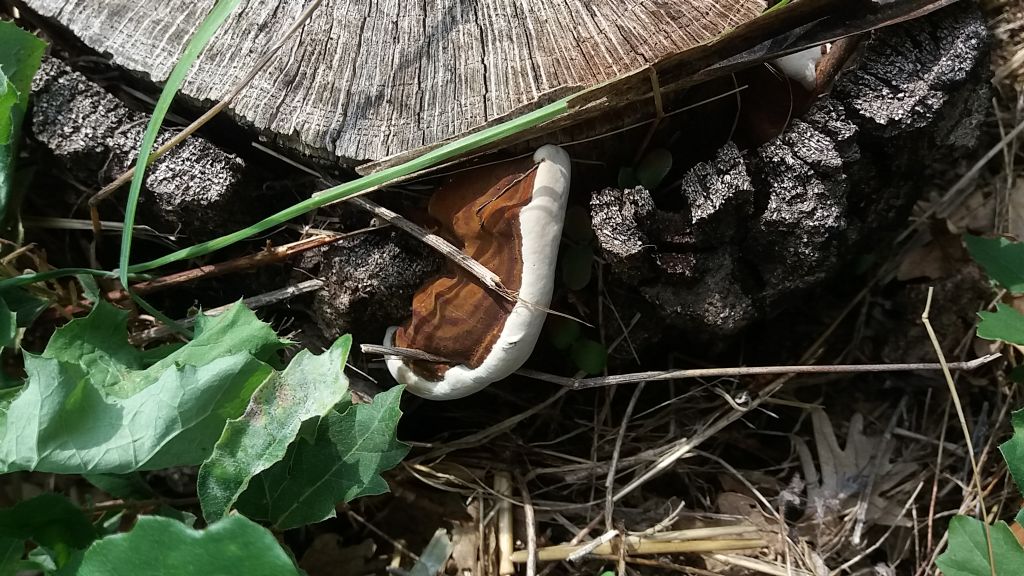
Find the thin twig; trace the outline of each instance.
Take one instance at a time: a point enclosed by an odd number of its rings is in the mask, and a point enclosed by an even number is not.
[[[829,576],[837,576],[843,573],[858,562],[871,554],[881,546],[898,526],[899,522],[893,522],[888,528],[886,532],[873,544],[831,572]],[[905,503],[898,517],[902,518],[906,515],[908,510],[916,501],[917,497],[924,485],[923,480],[917,484],[915,489]]]
[[[381,218],[430,246],[478,279],[486,286],[509,301],[516,302],[517,298],[514,292],[504,286],[499,276],[439,236],[428,232],[398,214],[371,201],[362,197],[350,198],[348,202]]]
[[[623,416],[618,432],[605,482],[606,497],[605,502],[605,517],[606,529],[610,531],[614,529],[613,523],[614,501],[614,486],[619,458],[626,431],[631,417],[640,396],[646,383],[641,382],[634,390]]]
[[[894,411],[872,458],[871,469],[864,488],[859,496],[856,511],[856,521],[851,539],[854,546],[860,546],[864,527],[871,498],[875,490],[875,482],[880,473],[883,461],[887,459],[887,450],[899,417],[902,413],[907,402],[907,397],[903,395]]]
[[[396,551],[405,555],[412,559],[413,561],[418,563],[420,560],[419,556],[404,546],[399,542],[389,536],[383,531],[355,512],[350,509],[346,513],[351,519],[356,521],[392,545]]]
[[[987,364],[1002,356],[999,352],[969,361],[945,364],[939,363],[925,363],[830,365],[810,365],[714,368],[656,371],[589,378],[566,377],[525,369],[517,371],[517,375],[560,385],[572,390],[579,390],[597,387],[666,380],[702,378],[709,379],[731,377],[792,374],[826,374],[892,372],[930,370],[942,370],[947,366],[950,370],[971,371]],[[362,353],[412,358],[441,363],[453,363],[447,359],[412,349],[367,344],[361,346]]]
[[[954,200],[958,192],[965,188],[967,184],[977,177],[983,167],[996,156],[1009,144],[1015,140],[1024,130],[1024,121],[1021,121],[1015,128],[995,145],[980,159],[944,194],[942,198],[933,204],[915,223],[900,234],[894,243],[899,244],[912,233],[925,225],[931,216],[937,214],[941,216],[946,215],[950,207],[955,205]]]
[[[319,280],[308,280],[290,286],[244,299],[243,304],[249,308],[254,309],[283,301],[302,294],[314,291],[322,287],[323,282]],[[133,344],[139,344],[169,337],[175,333],[168,327],[161,325],[132,335],[130,339]],[[203,313],[208,316],[215,316],[223,313],[236,304],[231,304],[211,309]],[[194,325],[195,317],[180,320],[179,323],[186,326]]]
[[[984,526],[990,568],[995,576],[995,564],[989,527],[988,511],[984,503],[980,472],[965,414],[954,382],[939,341],[929,319],[930,310],[934,288],[929,286],[925,307],[921,318],[933,347],[942,367],[943,373],[947,383],[953,404],[959,419],[972,468],[972,475],[978,492],[979,506]]]
[[[536,525],[535,513],[528,487],[522,475],[517,473],[516,476],[517,481],[523,501],[524,520],[526,525],[527,547],[526,576],[536,576],[537,572],[537,548]]]
[[[709,557],[721,563],[743,568],[772,576],[815,576],[810,573],[803,570],[795,569],[788,567],[779,567],[755,558],[725,554],[711,554]]]
[[[331,244],[349,236],[375,229],[368,228],[345,234],[316,236],[276,247],[268,247],[257,253],[247,255],[220,263],[202,266],[132,285],[133,290],[139,294],[147,294],[203,279],[208,279],[239,271],[248,270],[282,262],[298,254]],[[130,298],[124,290],[108,293],[108,298],[115,301]]]
[[[762,538],[757,537],[751,538],[687,540],[671,541],[655,540],[637,537],[625,537],[622,544],[627,554],[634,555],[669,554],[734,550],[753,550],[765,547],[768,543]],[[566,560],[582,546],[559,546],[540,548],[537,552],[538,560],[547,562]],[[592,554],[614,554],[613,542],[605,542],[591,551]],[[527,559],[524,551],[516,551],[511,557],[513,562],[522,563]]]
[[[568,387],[573,390],[640,382],[700,378],[715,378],[768,375],[797,374],[830,374],[853,373],[890,372],[928,370],[943,370],[943,363],[906,363],[902,364],[804,365],[718,368],[657,371],[581,379],[562,377],[523,370],[517,373]],[[949,369],[968,371],[974,370],[1000,357],[1002,354],[994,353],[971,361],[948,364]]]
[[[511,495],[511,483],[508,473],[503,471],[499,471],[494,473],[494,492],[503,497],[497,502],[498,512],[497,516],[498,524],[498,530],[499,575],[504,576],[509,576],[515,573],[515,568],[511,559],[514,542],[511,501],[509,499]]]

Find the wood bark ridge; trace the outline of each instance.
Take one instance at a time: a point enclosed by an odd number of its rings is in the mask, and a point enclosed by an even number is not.
[[[259,131],[271,133],[278,143],[304,152],[348,162],[380,159],[439,142],[558,94],[565,94],[640,68],[670,54],[701,45],[759,15],[766,7],[764,0],[433,0],[413,3],[396,0],[326,0],[282,53],[231,105],[236,116]],[[198,25],[214,4],[213,0],[23,0],[29,8],[62,24],[92,48],[111,56],[115,63],[163,82]],[[305,0],[243,0],[197,63],[183,88],[184,95],[202,101],[219,100],[301,13]]]

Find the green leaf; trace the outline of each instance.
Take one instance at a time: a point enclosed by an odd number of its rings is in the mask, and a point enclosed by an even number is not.
[[[262,362],[270,362],[282,344],[271,327],[258,319],[253,312],[239,302],[219,316],[200,316],[196,318],[195,338],[186,345],[176,349],[163,347],[167,355],[153,363],[149,352],[139,351],[128,343],[127,323],[128,313],[105,302],[99,302],[85,318],[75,319],[57,331],[41,356],[79,365],[95,384],[103,388],[103,393],[124,398],[145,389],[167,370],[178,365],[200,366],[214,359],[246,352]]]
[[[27,107],[31,86],[31,81],[39,67],[46,46],[44,42],[10,22],[0,20],[0,233],[5,234],[15,226],[19,200],[15,194],[14,169],[23,118]]]
[[[588,245],[571,245],[561,251],[562,278],[566,287],[571,290],[580,290],[586,287],[591,280],[594,257],[592,248]]]
[[[28,327],[36,318],[40,314],[49,307],[50,303],[46,300],[35,295],[20,287],[5,289],[0,294],[0,299],[2,299],[10,310],[16,313],[18,327]]]
[[[1024,495],[1024,408],[1013,413],[1011,418],[1011,422],[1013,429],[1013,433],[1010,439],[1000,445],[999,449],[1020,492]]]
[[[123,385],[132,373],[143,369],[139,351],[128,343],[127,319],[130,313],[101,300],[86,317],[73,320],[54,333],[41,356],[80,366],[93,384],[105,390],[112,390]]]
[[[313,444],[300,439],[293,443],[284,459],[253,479],[238,501],[238,510],[250,517],[268,520],[278,529],[282,530],[322,521],[334,516],[336,503],[349,501],[357,497],[385,493],[389,488],[380,473],[401,463],[409,448],[396,440],[395,433],[401,412],[399,407],[402,387],[395,387],[376,396],[372,404],[353,404],[343,414],[335,410],[322,419]]]
[[[559,316],[549,315],[546,322],[546,331],[548,339],[555,348],[559,350],[568,350],[576,340],[580,338],[582,330],[579,323],[577,321]]]
[[[305,350],[297,354],[285,370],[268,378],[253,395],[244,414],[237,419],[228,422],[210,457],[200,468],[198,479],[198,491],[205,519],[212,522],[224,516],[246,488],[252,478],[281,460],[296,437],[303,422],[323,418],[348,395],[348,380],[343,371],[351,346],[351,337],[345,336],[336,341],[330,350],[318,357]]]
[[[127,500],[132,499],[138,500],[152,498],[156,495],[152,488],[145,482],[138,472],[127,474],[84,474],[84,479],[113,497]]]
[[[949,540],[948,549],[935,561],[945,576],[1018,576],[1024,563],[1024,550],[1006,523],[1001,521],[989,527],[995,570],[990,563],[984,523],[976,519],[964,516],[956,516],[951,520],[948,531]]]
[[[0,538],[0,576],[16,576],[19,564],[25,548],[24,543],[21,539],[5,538]]]
[[[1024,316],[1013,307],[1003,304],[998,304],[996,313],[983,311],[978,313],[981,320],[977,330],[977,335],[981,338],[992,340],[1000,340],[1019,345],[1024,345]]]
[[[209,455],[227,420],[241,415],[254,390],[273,372],[265,363],[281,345],[273,331],[239,303],[218,317],[198,317],[196,338],[149,367],[138,371],[145,357],[127,345],[124,313],[102,303],[87,318],[73,321],[52,337],[42,356],[24,354],[28,379],[20,394],[7,407],[0,405],[0,472],[27,470],[74,474],[117,474],[202,463]]]
[[[617,184],[620,189],[624,189],[633,188],[640,185],[640,184],[635,171],[632,167],[621,167],[617,176]]]
[[[563,228],[564,236],[576,242],[589,242],[594,235],[589,208],[582,206],[575,205],[567,207]]]
[[[585,338],[576,341],[572,346],[570,351],[570,355],[579,369],[590,375],[596,375],[603,372],[607,363],[607,352],[604,346],[598,342]]]
[[[94,543],[87,551],[78,572],[78,576],[137,576],[141,574],[159,574],[163,576],[194,576],[202,574],[219,575],[272,576],[301,575],[287,553],[268,530],[241,516],[230,516],[210,525],[204,530],[194,530],[172,519],[153,516],[142,516],[130,532],[106,537]]]
[[[972,258],[983,268],[990,277],[1013,294],[1024,294],[1024,244],[1017,242],[1012,242],[1005,238],[985,238],[967,235],[964,241]]]
[[[100,302],[103,300],[102,291],[98,284],[97,280],[93,276],[85,274],[79,274],[75,276],[81,285],[83,290],[83,295],[86,300],[95,304]]]
[[[656,190],[671,169],[673,164],[673,158],[671,153],[667,150],[663,148],[653,148],[647,152],[635,168],[635,172],[640,184],[647,190],[652,192]]]
[[[11,311],[4,300],[0,298],[0,348],[9,347],[14,345],[17,334],[17,314]]]
[[[96,538],[96,531],[80,509],[63,497],[52,493],[44,493],[34,498],[21,502],[10,508],[0,509],[0,539],[30,540],[41,546],[52,549],[56,553],[58,567],[70,559],[73,549],[85,549]]]

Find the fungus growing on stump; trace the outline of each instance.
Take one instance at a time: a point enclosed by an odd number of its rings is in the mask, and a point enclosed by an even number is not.
[[[392,376],[416,395],[429,399],[444,400],[464,397],[512,374],[528,359],[539,337],[552,296],[557,256],[569,189],[570,161],[566,152],[557,146],[544,145],[531,157],[485,166],[457,174],[439,188],[429,203],[429,213],[440,225],[439,233],[500,277],[505,287],[517,294],[520,300],[514,303],[493,292],[465,271],[449,263],[447,272],[426,282],[413,297],[412,317],[402,325],[388,329],[383,343],[387,346],[415,349],[453,361],[451,365],[391,356],[385,359]]]

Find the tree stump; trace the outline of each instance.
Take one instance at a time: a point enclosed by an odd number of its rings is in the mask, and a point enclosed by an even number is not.
[[[863,35],[859,50],[825,96],[812,101],[798,118],[785,117],[783,132],[730,133],[722,115],[756,123],[758,110],[733,110],[708,83],[697,84],[709,68],[728,69],[754,88],[758,78],[736,67],[738,57],[691,68],[690,90],[666,96],[666,107],[711,96],[711,105],[673,120],[685,126],[683,138],[665,141],[684,170],[672,185],[655,190],[610,188],[606,171],[574,168],[575,195],[586,194],[601,257],[608,265],[607,288],[625,294],[665,324],[708,339],[730,336],[818,288],[903,222],[928,178],[929,164],[947,165],[975,143],[987,98],[987,31],[974,4],[960,3],[927,16]],[[445,3],[432,7],[324,1],[316,18],[284,50],[289,55],[270,67],[233,103],[235,117],[279,145],[342,162],[379,159],[449,138],[629,70],[636,70],[687,47],[700,47],[724,30],[750,23],[766,6],[760,1],[661,0],[626,4],[610,0],[566,5],[548,0],[524,3],[495,0],[480,4]],[[27,6],[63,26],[120,65],[160,82],[212,1],[24,0]],[[351,250],[330,249],[314,272],[338,280],[316,298],[316,312],[327,332],[357,331],[400,322],[401,302],[435,265],[405,266],[401,274],[380,274],[372,289],[341,277],[366,262],[413,262],[424,258],[404,242],[378,234],[353,240]],[[216,37],[185,85],[184,95],[201,102],[217,98],[245,73],[262,49],[299,15],[300,0],[248,0]],[[580,160],[628,155],[639,140],[617,136],[569,151]],[[616,116],[622,107],[607,108],[602,130],[631,119]],[[798,109],[793,96],[770,104]],[[708,134],[724,129],[721,143]],[[884,9],[902,3],[873,2]],[[560,143],[561,132],[545,138]]]
[[[356,0],[325,0],[297,37],[284,46],[284,52],[232,104],[236,118],[283,147],[345,163],[377,160],[444,140],[547,100],[643,67],[665,55],[700,45],[760,15],[766,7],[765,0],[657,0],[644,2],[555,0],[461,2],[444,0],[429,3]],[[114,63],[159,83],[164,81],[196,28],[215,2],[211,0],[23,0],[28,8],[67,29],[91,48],[112,58]],[[220,99],[299,16],[307,0],[246,0],[238,7],[197,62],[181,92],[202,103]]]

